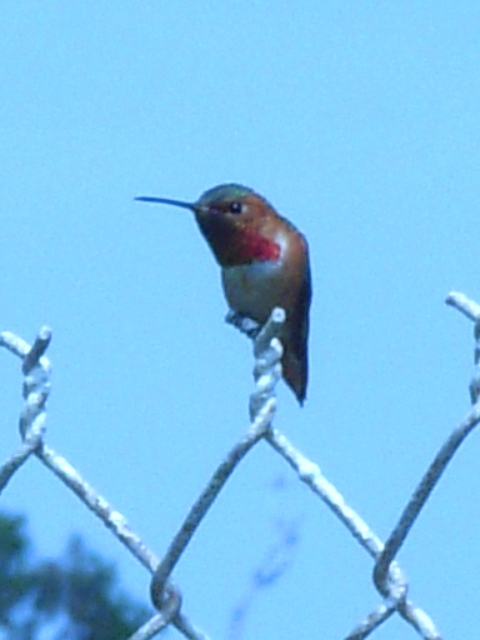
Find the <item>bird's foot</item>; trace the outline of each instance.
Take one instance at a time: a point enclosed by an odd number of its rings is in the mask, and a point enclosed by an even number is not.
[[[253,340],[257,337],[262,327],[255,321],[248,317],[243,315],[238,312],[231,310],[230,309],[225,318],[225,321],[233,326]]]

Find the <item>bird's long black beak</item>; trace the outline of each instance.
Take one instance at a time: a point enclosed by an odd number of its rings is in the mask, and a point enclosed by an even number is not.
[[[143,196],[133,198],[138,201],[153,203],[171,205],[179,207],[188,209],[192,211],[196,211],[196,207],[194,203],[190,203],[188,202],[171,199],[155,197],[144,196]]]

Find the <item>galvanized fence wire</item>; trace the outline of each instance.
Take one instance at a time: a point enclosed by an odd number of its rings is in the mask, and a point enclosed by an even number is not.
[[[183,610],[181,591],[171,580],[173,570],[218,495],[241,461],[258,442],[266,442],[287,462],[303,483],[329,507],[363,548],[374,559],[373,582],[383,600],[346,636],[344,640],[361,640],[366,638],[394,614],[398,614],[415,629],[422,638],[429,640],[442,640],[440,635],[428,614],[408,599],[408,583],[395,558],[437,482],[462,442],[480,421],[480,306],[461,293],[451,292],[445,302],[460,311],[474,322],[475,349],[474,353],[475,371],[470,386],[472,408],[438,451],[385,543],[347,503],[335,486],[324,477],[318,465],[306,457],[281,433],[273,428],[272,422],[276,409],[275,387],[281,376],[282,346],[277,336],[286,317],[283,310],[275,309],[266,325],[260,331],[252,323],[230,313],[226,320],[254,339],[255,376],[256,386],[250,400],[251,422],[244,435],[227,454],[192,507],[161,561],[145,544],[129,525],[123,515],[114,509],[79,473],[69,462],[45,443],[46,405],[50,390],[51,363],[45,355],[53,333],[44,326],[31,346],[19,337],[9,332],[0,333],[0,345],[22,360],[24,406],[20,415],[19,426],[22,441],[18,449],[0,467],[0,492],[4,490],[13,476],[33,454],[62,481],[107,527],[151,574],[151,598],[157,612],[127,640],[149,640],[169,626],[173,626],[186,638],[193,640],[208,640],[208,636],[192,624]]]

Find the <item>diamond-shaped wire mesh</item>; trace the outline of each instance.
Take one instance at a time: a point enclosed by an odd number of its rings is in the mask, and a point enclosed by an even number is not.
[[[132,635],[129,640],[148,640],[172,624],[186,639],[201,640],[209,637],[191,623],[183,609],[180,589],[171,582],[171,575],[178,561],[188,546],[193,535],[238,464],[261,441],[265,441],[295,472],[301,482],[327,505],[374,561],[373,580],[382,600],[344,639],[360,640],[370,635],[394,614],[398,614],[422,637],[429,640],[440,640],[441,636],[427,613],[408,599],[408,583],[395,558],[410,532],[417,517],[446,467],[465,438],[480,421],[480,306],[460,293],[450,293],[445,302],[460,311],[475,323],[475,372],[470,385],[472,408],[442,446],[425,473],[387,540],[384,544],[368,525],[347,503],[342,495],[322,474],[317,464],[307,458],[281,433],[272,427],[272,422],[276,409],[275,386],[281,376],[282,347],[277,336],[285,317],[282,309],[274,310],[270,319],[254,341],[256,388],[250,399],[251,422],[243,438],[233,446],[214,472],[206,487],[194,504],[161,560],[150,550],[116,510],[87,482],[69,462],[45,443],[46,404],[50,390],[51,365],[45,354],[51,339],[51,330],[42,327],[32,347],[19,337],[9,332],[0,333],[0,344],[22,360],[24,406],[20,417],[19,426],[22,439],[20,447],[0,468],[0,492],[4,490],[12,477],[33,454],[49,469],[97,516],[151,574],[151,597],[157,613]]]

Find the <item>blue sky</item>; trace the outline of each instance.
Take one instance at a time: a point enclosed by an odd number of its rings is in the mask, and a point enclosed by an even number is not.
[[[480,96],[480,6],[472,2],[337,3],[233,2],[137,2],[37,3],[21,0],[3,6],[0,33],[1,234],[2,328],[32,339],[43,323],[52,326],[53,392],[49,402],[48,439],[126,518],[160,556],[215,467],[247,426],[252,360],[250,343],[222,320],[226,311],[217,267],[189,212],[134,203],[133,196],[145,194],[192,200],[213,185],[234,180],[257,189],[306,234],[310,245],[314,285],[310,347],[311,376],[307,402],[302,410],[282,383],[275,425],[314,461],[382,538],[386,537],[438,447],[469,409],[468,384],[472,371],[472,324],[442,303],[450,289],[459,289],[479,300]],[[291,566],[280,581],[253,600],[242,638],[343,637],[380,601],[371,584],[371,560],[329,512],[266,445],[260,444],[237,471],[174,573],[184,595],[185,612],[214,639],[226,638],[230,614],[245,594],[254,571],[287,524],[294,523],[298,537]],[[478,439],[474,433],[451,464],[398,557],[410,581],[410,597],[430,614],[445,637],[465,637],[480,621],[474,594],[480,567],[480,531],[476,509]],[[2,507],[27,513],[39,554],[57,555],[71,531],[81,532],[94,547],[119,563],[126,588],[146,601],[149,576],[103,527],[34,459],[20,471],[2,497]],[[5,353],[1,357],[1,455],[4,459],[16,448],[21,381],[17,360]],[[416,636],[401,620],[393,619],[374,635],[375,639],[401,640]]]

